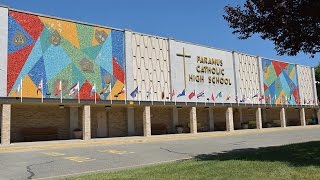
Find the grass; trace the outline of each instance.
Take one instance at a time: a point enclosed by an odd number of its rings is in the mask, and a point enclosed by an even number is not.
[[[302,143],[281,146],[253,149],[235,150],[218,154],[211,154],[199,155],[193,159],[145,167],[119,171],[117,172],[90,174],[78,177],[70,178],[71,179],[81,180],[108,179],[148,179],[289,179],[320,179],[320,141],[316,141],[312,142]]]

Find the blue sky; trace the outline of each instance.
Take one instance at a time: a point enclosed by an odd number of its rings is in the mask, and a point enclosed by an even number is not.
[[[310,55],[306,55],[302,53],[296,56],[277,56],[272,42],[263,40],[256,36],[247,40],[239,40],[232,32],[227,23],[222,16],[224,13],[223,7],[228,4],[234,5],[239,4],[243,4],[244,0],[152,0],[57,0],[1,0],[0,3],[11,8],[75,20],[123,29],[128,29],[144,33],[173,38],[181,40],[229,50],[234,50],[246,53],[293,63],[314,66],[318,64],[320,55],[310,59]]]

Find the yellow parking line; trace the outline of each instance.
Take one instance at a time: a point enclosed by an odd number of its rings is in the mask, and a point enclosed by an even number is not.
[[[64,153],[54,152],[44,152],[42,153],[50,156],[64,156],[65,154]]]
[[[123,150],[116,150],[108,149],[106,150],[101,150],[98,152],[108,153],[121,155],[126,154],[131,154],[135,152],[131,152]]]
[[[73,156],[69,157],[65,157],[64,159],[65,159],[81,163],[81,162],[85,162],[97,160],[95,159],[89,158],[77,156]]]

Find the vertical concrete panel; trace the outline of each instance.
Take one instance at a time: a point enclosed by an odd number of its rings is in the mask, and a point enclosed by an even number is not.
[[[6,97],[7,95],[7,64],[8,44],[8,9],[3,7],[0,7],[0,51],[0,80],[1,84],[0,89],[0,97]]]
[[[143,126],[144,136],[149,137],[147,136],[151,136],[151,123],[150,110],[150,106],[146,106],[144,107],[143,116]]]
[[[314,100],[313,104],[318,105],[318,100],[316,86],[315,80],[316,82],[315,77],[315,71],[314,67],[311,68],[312,76],[312,80],[311,84],[312,82],[313,92],[313,96]]]
[[[126,96],[128,100],[130,100],[132,99],[130,95],[130,93],[134,90],[135,86],[134,88],[133,78],[134,80],[133,71],[133,66],[132,59],[133,55],[132,42],[132,32],[126,30],[125,33],[125,47],[126,69],[126,73],[125,71],[126,77]]]
[[[314,75],[313,68],[305,66],[299,65],[297,65],[297,70],[299,93],[300,100],[301,104],[309,105],[312,104],[317,104],[317,99]]]
[[[3,104],[2,106],[1,119],[2,117],[1,126],[1,144],[4,145],[8,145],[10,144],[11,124],[11,104]]]
[[[83,115],[82,119],[83,123],[82,122],[83,129],[82,127],[83,133],[83,140],[90,140],[91,138],[91,114],[90,109],[91,111],[90,107],[91,109],[90,105],[84,105],[83,107],[83,111],[82,114],[83,112],[82,116]]]
[[[252,103],[257,104],[264,103],[264,101],[259,101],[259,96],[260,98],[263,94],[261,90],[261,80],[259,75],[260,73],[260,67],[259,58],[257,58],[257,57],[239,53],[238,55],[238,59],[235,60],[238,61],[238,69],[239,77],[238,79],[239,93],[238,95],[239,99],[243,99],[243,97],[248,98],[251,100],[248,102],[242,102],[245,103]],[[257,97],[253,98],[255,95],[257,95]]]
[[[127,88],[128,100],[156,101],[170,100],[171,85],[170,74],[170,63],[168,50],[169,50],[168,39],[143,34],[135,32],[130,32],[126,31],[126,43],[127,71],[127,75],[129,80]],[[130,94],[138,85],[138,93],[136,97],[132,98]],[[162,98],[162,94],[164,94],[164,98]]]
[[[128,135],[131,136],[135,135],[135,124],[134,111],[134,107],[128,107],[127,110],[127,119],[128,131]]]
[[[239,83],[241,79],[240,78],[240,70],[239,57],[239,53],[238,53],[234,51],[233,53],[232,51],[233,56],[234,70],[235,87],[236,91],[236,95],[238,98],[239,101],[240,88],[240,84]]]
[[[190,111],[190,133],[195,134],[197,133],[197,118],[196,111],[196,107],[192,107]]]
[[[177,102],[207,102],[207,97],[212,104],[211,95],[213,92],[215,97],[216,95],[221,92],[222,96],[221,98],[216,98],[215,103],[221,103],[226,102],[226,98],[230,95],[230,99],[228,103],[235,103],[235,96],[236,92],[235,87],[234,64],[232,52],[229,51],[201,46],[190,43],[182,42],[170,39],[169,41],[170,47],[170,57],[172,88],[178,94],[182,93],[184,89],[186,96],[177,97]],[[195,97],[189,100],[188,95],[194,91],[198,94],[204,91],[204,95],[199,98]],[[218,71],[223,68],[223,73],[216,72],[216,74],[204,70],[204,67],[219,69]],[[216,80],[221,78],[228,80],[223,82],[216,82]],[[211,59],[218,60],[218,63],[212,63]],[[229,79],[231,83],[227,83]],[[202,73],[198,71],[203,71]]]

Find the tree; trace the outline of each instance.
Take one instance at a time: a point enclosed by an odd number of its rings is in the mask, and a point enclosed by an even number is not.
[[[259,34],[263,40],[267,39],[273,41],[275,45],[275,49],[280,56],[285,54],[293,56],[300,52],[308,53],[312,58],[320,49],[320,0],[247,0],[242,8],[238,5],[234,7],[230,6],[225,6],[225,15],[223,15],[224,19],[228,22],[230,28],[234,29],[233,34],[239,34],[238,39],[246,39],[250,37],[254,34]]]

